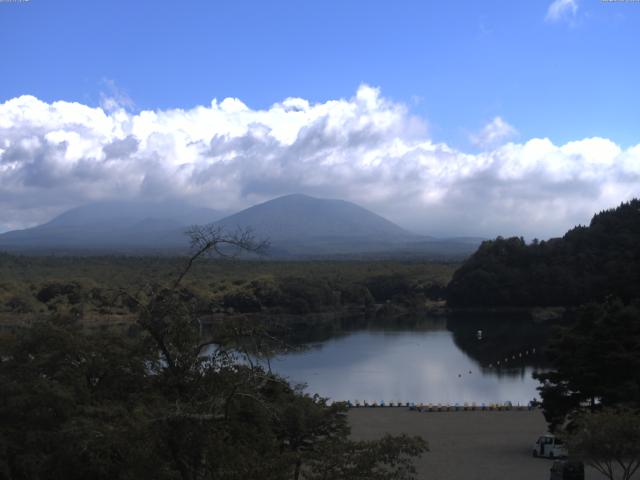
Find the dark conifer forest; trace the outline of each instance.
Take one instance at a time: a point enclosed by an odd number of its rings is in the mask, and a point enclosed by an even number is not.
[[[447,288],[448,304],[455,307],[482,306],[514,306],[521,307],[544,306],[575,306],[592,301],[599,301],[613,295],[627,302],[640,294],[640,200],[635,199],[612,209],[595,214],[588,226],[577,226],[566,233],[563,237],[542,241],[535,240],[527,244],[523,238],[514,237],[506,238],[499,237],[492,241],[486,241],[455,273]]]

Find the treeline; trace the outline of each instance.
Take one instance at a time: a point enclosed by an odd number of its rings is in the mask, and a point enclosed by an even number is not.
[[[302,314],[328,311],[348,306],[368,307],[376,303],[392,302],[397,304],[414,305],[423,303],[428,298],[441,298],[455,265],[421,262],[238,262],[210,260],[197,264],[181,288],[181,293],[198,315],[217,313],[252,313],[257,312]],[[127,297],[120,295],[121,291],[143,292],[168,282],[183,263],[184,259],[121,257],[76,258],[72,257],[41,258],[0,255],[0,314],[55,314],[85,318],[95,318],[108,315],[137,314],[138,305]]]
[[[442,298],[445,290],[443,285],[429,281],[425,282],[398,273],[370,277],[358,282],[348,281],[340,278],[324,279],[317,279],[287,276],[282,278],[264,277],[237,285],[222,294],[222,306],[244,313],[248,312],[265,311],[273,313],[286,313],[301,314],[317,312],[343,306],[356,305],[367,307],[377,303],[391,302],[408,306],[424,304],[426,298]]]
[[[640,291],[640,200],[635,199],[614,209],[601,212],[595,215],[588,226],[578,226],[567,232],[563,237],[527,244],[523,238],[501,238],[484,242],[480,247],[455,273],[447,288],[447,298],[449,305],[456,307],[483,306],[506,306],[517,307],[540,306],[575,306],[613,296],[627,302],[636,297]]]

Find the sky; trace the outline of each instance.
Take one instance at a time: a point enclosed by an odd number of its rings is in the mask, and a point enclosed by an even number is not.
[[[581,0],[339,1],[90,1],[0,1],[0,231],[33,226],[77,205],[113,198],[180,199],[222,210],[237,210],[284,194],[299,193],[354,201],[416,232],[441,236],[456,235],[550,237],[587,222],[595,212],[640,195],[640,1]]]

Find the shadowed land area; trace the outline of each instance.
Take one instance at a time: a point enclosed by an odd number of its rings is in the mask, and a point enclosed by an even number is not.
[[[370,440],[379,438],[386,433],[395,434],[421,435],[429,444],[430,450],[415,461],[418,471],[417,480],[443,480],[540,480],[549,478],[550,460],[532,457],[532,447],[538,436],[546,432],[547,426],[540,410],[529,411],[457,412],[418,413],[407,409],[387,408],[362,408],[349,410],[349,421],[352,428],[352,437],[359,440]],[[585,480],[597,480],[603,478],[597,471],[586,467]]]

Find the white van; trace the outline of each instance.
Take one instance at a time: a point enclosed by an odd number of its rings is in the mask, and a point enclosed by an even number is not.
[[[533,456],[535,457],[558,458],[567,456],[567,452],[565,447],[560,439],[551,434],[547,434],[539,437],[534,446],[533,451]]]

